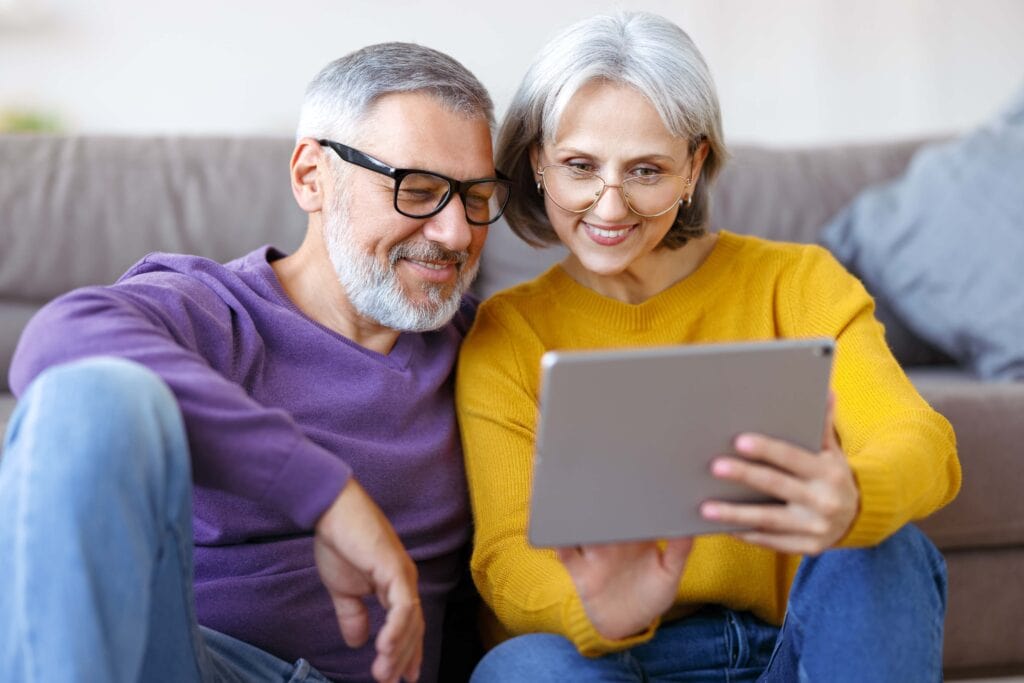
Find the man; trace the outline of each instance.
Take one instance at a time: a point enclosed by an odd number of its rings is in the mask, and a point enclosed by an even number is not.
[[[52,302],[26,327],[10,375],[21,402],[10,424],[0,474],[0,680],[53,681],[325,680],[435,680],[445,602],[460,573],[470,527],[450,379],[456,351],[476,309],[463,295],[474,277],[488,224],[498,218],[508,197],[508,183],[494,178],[490,130],[493,107],[484,88],[463,66],[439,52],[411,44],[382,44],[360,50],[327,66],[307,88],[291,168],[292,194],[309,216],[306,239],[292,256],[267,246],[224,266],[195,256],[148,255],[112,286],[80,289]]]

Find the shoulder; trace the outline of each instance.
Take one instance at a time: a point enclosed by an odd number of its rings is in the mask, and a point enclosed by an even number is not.
[[[116,291],[142,294],[148,297],[167,301],[186,300],[208,305],[219,302],[233,309],[254,296],[261,299],[274,296],[267,282],[267,272],[273,273],[267,260],[272,248],[264,247],[225,264],[203,256],[158,252],[150,253],[130,268],[111,288]]]
[[[722,231],[719,238],[719,246],[734,253],[742,259],[754,262],[765,259],[789,266],[796,264],[828,261],[837,263],[828,250],[818,245],[813,244],[778,241],[751,235],[744,235]]]
[[[493,295],[480,304],[474,323],[463,345],[460,355],[460,367],[530,364],[543,353],[544,349],[534,325],[550,316],[557,288],[552,280],[552,270],[535,279],[516,285]]]
[[[779,280],[780,285],[797,288],[803,285],[840,284],[847,287],[858,282],[828,250],[820,245],[777,241],[754,236],[721,232],[719,247],[728,253],[727,262],[731,269],[742,269]]]
[[[499,321],[533,317],[537,311],[550,311],[550,305],[557,300],[558,294],[565,284],[566,277],[560,267],[556,265],[534,279],[522,282],[492,295],[481,304],[478,316],[485,316]]]

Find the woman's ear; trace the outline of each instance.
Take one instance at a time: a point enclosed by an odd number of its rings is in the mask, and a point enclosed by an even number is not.
[[[538,143],[530,144],[528,151],[531,165],[534,175],[534,180],[539,182],[540,178],[538,173],[540,154],[540,146]]]
[[[705,140],[698,145],[691,158],[690,178],[695,185],[700,176],[700,172],[710,150],[709,143]]]
[[[308,213],[320,211],[323,206],[323,183],[327,174],[326,161],[323,156],[324,150],[315,139],[306,137],[299,140],[293,151],[290,164],[290,176],[293,195],[301,209]]]

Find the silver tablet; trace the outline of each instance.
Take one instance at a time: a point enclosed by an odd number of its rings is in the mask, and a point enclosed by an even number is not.
[[[731,442],[741,432],[754,432],[784,439],[815,452],[821,448],[834,345],[829,338],[742,343],[693,345],[620,350],[548,352],[543,356],[540,413],[534,469],[528,537],[533,546],[548,547],[724,532],[735,528],[701,518],[698,506],[707,499],[763,502],[770,499],[743,486],[719,480],[710,474],[710,462],[718,455],[734,453]]]

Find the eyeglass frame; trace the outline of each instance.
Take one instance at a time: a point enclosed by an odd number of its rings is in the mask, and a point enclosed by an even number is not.
[[[395,168],[363,152],[338,142],[326,139],[318,139],[318,144],[332,148],[344,161],[391,178],[394,182],[393,207],[401,215],[411,218],[427,218],[437,215],[447,206],[456,194],[462,200],[464,214],[468,223],[475,226],[483,226],[492,224],[501,218],[510,200],[513,187],[512,181],[499,171],[495,171],[497,177],[473,179],[461,181],[433,171],[410,168]],[[424,174],[436,177],[448,183],[448,189],[444,197],[431,212],[420,215],[414,215],[401,210],[398,205],[398,192],[403,178],[412,174]],[[470,218],[466,204],[466,193],[472,185],[486,182],[502,184],[507,188],[508,194],[494,217],[486,222],[476,221]]]
[[[667,208],[660,212],[652,214],[644,214],[635,210],[627,195],[623,186],[628,179],[616,185],[609,184],[599,174],[588,171],[582,171],[596,178],[602,182],[602,187],[591,203],[582,209],[571,209],[563,206],[551,195],[552,200],[557,206],[565,211],[576,214],[582,214],[591,210],[601,199],[606,189],[614,188],[619,190],[624,202],[631,212],[644,218],[653,218],[661,216],[672,210],[678,202],[682,201],[683,196],[692,183],[692,176],[685,179],[682,192]],[[544,172],[550,168],[561,168],[572,169],[573,167],[566,164],[548,164],[536,170],[541,179],[537,182],[538,190],[542,188],[546,189]],[[654,175],[659,176],[683,178],[681,174],[673,174],[659,173]],[[692,200],[692,195],[686,201],[687,207]]]

